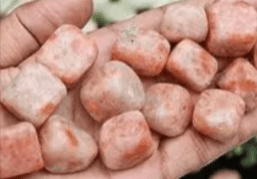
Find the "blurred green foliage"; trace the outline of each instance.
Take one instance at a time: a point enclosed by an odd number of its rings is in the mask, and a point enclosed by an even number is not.
[[[108,0],[111,2],[119,2],[121,0]]]
[[[231,151],[227,153],[227,157],[230,158],[234,157],[235,156],[240,157],[242,158],[240,162],[242,166],[246,168],[248,167],[252,167],[252,166],[257,164],[257,138],[253,138],[253,139],[243,145],[236,147]]]
[[[108,19],[100,12],[96,12],[95,14],[94,12],[93,18],[92,16],[93,21],[97,23],[98,28],[100,28],[112,23],[114,21],[112,21]]]

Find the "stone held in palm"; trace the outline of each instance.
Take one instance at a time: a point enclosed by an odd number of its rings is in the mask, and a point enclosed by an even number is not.
[[[185,39],[178,44],[172,51],[167,63],[166,66],[167,71],[174,75],[176,77],[184,84],[188,87],[197,92],[200,92],[207,88],[210,84],[218,70],[218,64],[216,59],[211,55],[203,48],[199,45],[191,40]]]
[[[41,169],[44,165],[36,130],[33,125],[27,122],[22,122],[17,124],[2,128],[1,127],[0,134],[0,178],[4,178],[17,177],[17,176],[37,171]]]
[[[141,163],[151,156],[156,150],[156,146],[148,126],[142,113],[138,111],[130,111],[114,117],[105,122],[101,128],[99,146],[100,144],[100,151],[101,157],[105,165],[110,169],[116,170],[125,169],[129,168]]]
[[[210,89],[212,90],[207,90],[202,93],[199,100],[196,105],[193,114],[193,126],[200,132],[212,138],[221,142],[225,142],[235,137],[238,131],[239,125],[242,117],[243,117],[245,110],[245,104],[243,100],[240,96],[224,90],[214,89]]]
[[[112,51],[112,59],[121,61],[129,65],[138,75],[145,76],[156,76],[161,73],[167,61],[170,50],[170,44],[163,36],[156,32],[151,30],[147,31],[146,30],[134,28],[134,29],[125,30],[119,34],[118,39],[113,46]]]
[[[62,174],[67,173],[72,173],[80,171],[85,169],[93,162],[96,157],[98,153],[98,147],[94,139],[85,131],[77,127],[69,121],[62,117],[57,115],[53,115],[43,126],[40,130],[39,135],[45,167],[49,172]]]
[[[67,91],[64,84],[47,69],[47,68],[40,64],[36,63],[30,63],[23,67],[20,72],[18,76],[5,88],[1,95],[1,101],[4,106],[15,115],[22,120],[29,121],[37,127],[41,126],[44,122],[53,112],[61,101],[66,95]]]
[[[244,100],[246,104],[246,111],[250,111],[256,108],[257,106],[257,71],[251,63],[246,59],[242,58],[239,58],[230,64],[228,68],[224,71],[217,84],[220,88],[234,93],[242,97]]]
[[[150,87],[147,91],[145,103],[142,111],[145,117],[147,122],[152,129],[162,134],[167,136],[172,137],[182,134],[190,123],[193,110],[193,103],[190,95],[188,91],[184,88],[180,86],[166,83],[158,83]]]
[[[161,30],[161,32],[169,41],[173,43],[177,43],[184,39],[190,39],[196,42],[203,42],[206,38],[208,31],[208,23],[207,16],[203,7],[195,5],[188,3],[179,2],[177,3],[172,5],[167,8],[160,26]]]
[[[42,64],[49,68],[51,72],[57,76],[69,87],[73,87],[79,80],[82,76],[92,65],[96,59],[98,51],[95,42],[82,33],[80,29],[75,26],[71,25],[63,25],[56,30],[44,44],[39,51],[37,55],[37,61]]]
[[[81,89],[80,93],[81,97],[81,101],[84,107],[95,120],[99,122],[103,122],[112,117],[120,114],[124,112],[134,110],[138,110],[142,108],[145,99],[145,95],[143,87],[141,82],[139,78],[133,70],[123,62],[115,61],[110,61],[112,62],[107,62],[104,66],[96,70],[94,74],[92,74]]]
[[[208,17],[210,29],[209,30],[209,35],[207,41],[207,47],[209,51],[213,54],[217,56],[228,57],[239,57],[244,55],[250,52],[256,42],[257,38],[257,12],[255,8],[246,3],[242,1],[231,3],[218,3],[220,2],[215,3],[210,7],[207,10]]]

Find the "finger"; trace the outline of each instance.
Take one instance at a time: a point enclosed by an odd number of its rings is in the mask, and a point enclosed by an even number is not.
[[[211,162],[228,151],[232,149],[232,147],[239,145],[254,136],[257,132],[257,126],[252,124],[257,124],[257,108],[256,110],[244,117],[241,124],[239,129],[238,134],[232,141],[226,143],[222,143],[215,141],[208,137],[206,137],[199,133],[192,127],[186,131],[184,135],[174,139],[168,139],[162,142],[160,149],[162,157],[162,166],[163,174],[166,178],[171,179],[175,179],[185,175],[190,172],[197,170]]]
[[[1,54],[0,68],[3,68],[16,65],[37,50],[40,46],[60,25],[68,23],[69,24],[73,24],[79,27],[83,27],[84,24],[88,21],[91,16],[92,12],[92,0],[54,0],[56,1],[48,0],[40,0],[29,3],[23,5],[19,7],[13,12],[8,16],[1,20],[0,27],[1,38],[0,47],[0,56]]]

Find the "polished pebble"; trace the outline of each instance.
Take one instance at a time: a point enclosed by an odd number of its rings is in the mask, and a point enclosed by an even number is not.
[[[246,104],[247,111],[251,111],[257,107],[257,71],[251,63],[246,59],[242,58],[238,58],[232,63],[229,66],[224,72],[217,83],[220,88],[225,90],[230,91],[242,97],[244,100]]]
[[[80,29],[72,25],[63,25],[54,32],[50,37],[44,44],[38,52],[37,57],[38,62],[44,65],[49,68],[51,72],[57,76],[69,87],[73,87],[78,81],[85,72],[91,67],[97,56],[97,48],[95,42],[82,33]]]
[[[81,99],[82,103],[85,108],[94,119],[99,122],[103,122],[112,117],[127,111],[134,110],[138,110],[142,108],[145,99],[145,95],[144,91],[143,86],[139,78],[133,70],[128,66],[124,63],[117,61],[112,61],[107,63],[101,68],[97,69],[93,75],[86,81],[84,85],[81,89]]]
[[[33,125],[27,122],[21,122],[21,123],[2,128],[1,127],[0,134],[0,179],[5,178],[16,177],[20,175],[29,173],[37,171],[42,168],[44,165],[41,153],[40,145],[38,140],[37,133]]]
[[[155,130],[161,134],[172,137],[182,134],[190,123],[193,109],[193,103],[190,95],[188,91],[184,88],[180,86],[166,83],[159,83],[150,87],[147,91],[145,104],[142,111],[151,129]]]
[[[238,57],[246,54],[250,52],[254,45],[257,39],[257,11],[252,6],[242,1],[232,3],[216,3],[207,9],[210,31],[206,44],[208,49],[212,54],[223,57]]]
[[[148,31],[140,29],[128,29],[130,30],[125,30],[119,35],[118,39],[114,45],[112,49],[112,59],[121,61],[127,64],[133,68],[138,75],[145,76],[155,76],[161,73],[167,61],[170,50],[170,45],[168,41],[162,36],[158,33],[154,31]]]
[[[177,3],[171,5],[167,8],[162,21],[161,26],[161,32],[169,41],[173,43],[177,43],[184,39],[190,39],[196,42],[201,42],[205,40],[208,32],[208,23],[207,16],[203,7],[201,6],[194,5],[189,3]]]
[[[62,117],[57,115],[53,115],[42,127],[39,132],[39,136],[41,144],[42,152],[46,170],[52,173],[58,173],[60,174],[77,172],[85,169],[93,162],[96,157],[98,153],[98,147],[96,143],[92,137],[85,131],[75,126],[74,124]]]
[[[199,100],[196,105],[193,114],[193,126],[200,132],[212,138],[221,142],[226,142],[224,141],[230,140],[236,136],[239,126],[242,117],[243,117],[245,110],[245,104],[242,98],[230,92],[224,90],[212,89],[211,90],[207,90],[202,93]]]
[[[19,118],[23,120],[31,122],[33,124],[37,127],[41,126],[44,122],[53,112],[61,101],[66,95],[67,91],[64,84],[56,77],[45,67],[37,63],[31,63],[22,68],[19,74],[4,90],[1,95],[1,101],[6,108]]]
[[[141,163],[147,159],[152,156],[156,149],[155,143],[152,137],[148,126],[142,113],[138,111],[130,111],[114,117],[105,122],[101,129],[99,146],[100,144],[100,151],[102,159],[105,165],[110,169],[116,170],[125,169],[129,168]]]
[[[209,54],[206,50],[196,43],[191,40],[187,39],[182,41],[173,49],[166,65],[166,69],[188,87],[197,92],[200,92],[207,88],[211,83],[211,82],[218,70],[218,64],[215,58]]]

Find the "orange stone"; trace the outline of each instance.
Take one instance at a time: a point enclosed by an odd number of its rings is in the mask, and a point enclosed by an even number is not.
[[[204,41],[207,35],[208,31],[208,23],[207,16],[203,7],[199,5],[195,5],[188,3],[179,2],[179,3],[172,4],[168,6],[164,15],[161,25],[161,32],[170,42],[175,43],[176,43],[184,39],[190,39],[196,42],[200,42]]]
[[[113,117],[103,124],[100,134],[100,143],[99,141],[101,157],[104,163],[108,168],[116,170],[121,169],[126,169],[134,166],[141,163],[147,159],[153,154],[156,149],[156,146],[152,137],[148,126],[143,115],[138,111],[130,111],[122,114],[118,116]]]
[[[245,109],[245,104],[242,98],[228,91],[215,89],[210,89],[212,90],[207,90],[202,93],[195,107],[193,115],[193,126],[200,132],[216,140],[223,142],[230,140],[236,136],[241,119],[243,117]]]
[[[251,63],[247,60],[242,58],[238,58],[226,69],[220,78],[217,84],[222,89],[227,90],[236,94],[242,97],[244,100],[246,104],[246,111],[250,111],[256,108],[257,106],[257,71]]]
[[[80,94],[82,103],[85,108],[94,119],[99,122],[103,122],[112,117],[120,114],[124,112],[134,110],[138,110],[142,108],[144,102],[145,96],[143,86],[139,78],[133,70],[123,62],[116,61],[112,61],[106,63],[100,68],[96,70],[94,74],[92,74],[81,89]]]
[[[7,127],[1,128],[0,133],[0,178],[5,178],[16,177],[20,175],[29,173],[34,172],[40,169],[44,166],[39,143],[36,131],[32,124],[27,122],[23,122],[18,124]]]
[[[162,134],[167,136],[172,137],[182,134],[185,130],[189,123],[190,123],[193,109],[193,103],[190,95],[188,91],[184,88],[180,86],[166,83],[160,83],[150,87],[146,93],[146,97],[145,104],[142,110],[148,124],[149,124],[150,128]]]
[[[36,63],[32,63],[27,65],[22,68],[19,74],[4,90],[1,95],[1,101],[4,106],[17,117],[23,120],[29,121],[37,127],[41,126],[44,122],[52,113],[61,101],[65,96],[67,92],[64,84],[56,77],[52,74],[50,72],[47,68],[40,64]]]
[[[249,4],[242,1],[231,3],[216,3],[207,9],[208,18],[209,22],[209,35],[207,41],[207,47],[211,53],[218,56],[227,57],[237,57],[242,56],[250,52],[254,45],[256,41],[257,37],[257,12],[254,7],[250,6]]]
[[[112,51],[112,59],[121,61],[131,66],[135,70],[137,74],[144,76],[155,76],[161,73],[167,61],[170,50],[170,45],[168,41],[161,35],[154,31],[147,31],[140,29],[128,29],[130,30],[125,30],[120,34],[118,39],[114,45]]]
[[[54,32],[50,37],[44,44],[39,51],[37,57],[37,61],[48,67],[52,73],[59,77],[68,87],[72,87],[89,68],[91,67],[97,56],[97,48],[95,42],[83,34],[80,29],[74,26],[70,25],[63,25]]]
[[[39,135],[41,144],[42,152],[46,170],[52,173],[58,173],[60,174],[77,172],[86,169],[94,160],[98,152],[98,148],[96,143],[92,137],[85,131],[75,126],[74,124],[62,117],[57,115],[53,115],[43,126],[40,131]]]
[[[173,50],[166,65],[166,69],[172,74],[176,77],[184,84],[196,92],[200,92],[207,88],[211,83],[211,82],[218,70],[218,64],[215,58],[211,55],[199,45],[194,42],[190,40],[186,39],[179,43]]]

